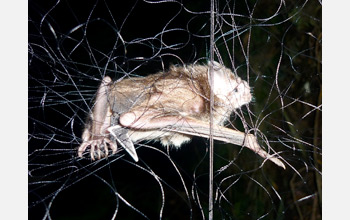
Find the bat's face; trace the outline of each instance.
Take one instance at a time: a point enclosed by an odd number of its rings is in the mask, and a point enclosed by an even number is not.
[[[243,105],[247,104],[251,101],[252,97],[250,92],[250,88],[247,82],[238,78],[230,84],[228,89],[230,90],[230,91],[227,96],[230,103],[228,104],[233,108],[238,108]]]
[[[240,107],[243,105],[247,104],[251,101],[252,97],[248,83],[240,78],[235,76],[232,71],[217,63],[214,63],[214,86],[213,91],[216,96],[222,100],[220,101],[229,108],[235,109]]]

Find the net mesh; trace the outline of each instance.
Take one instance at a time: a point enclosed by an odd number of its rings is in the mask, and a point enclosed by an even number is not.
[[[136,163],[121,147],[115,155],[102,160],[93,161],[77,157],[77,148],[82,141],[81,136],[87,115],[91,110],[96,91],[103,77],[108,75],[114,80],[121,80],[127,77],[144,76],[167,69],[173,64],[207,63],[210,52],[210,1],[93,1],[29,1],[29,141],[29,215],[31,219],[203,219],[208,217],[208,182],[209,175],[208,140],[194,137],[192,141],[178,150],[163,148],[158,142],[142,142],[135,145],[140,161]],[[214,157],[214,219],[321,219],[321,170],[322,158],[321,126],[322,102],[321,47],[322,43],[321,24],[321,1],[236,1],[215,1],[214,58],[249,83],[253,89],[254,101],[231,117],[227,125],[241,131],[249,130],[256,135],[260,144],[268,151],[272,149],[282,157],[287,169],[283,170],[244,148],[220,142],[215,142]]]

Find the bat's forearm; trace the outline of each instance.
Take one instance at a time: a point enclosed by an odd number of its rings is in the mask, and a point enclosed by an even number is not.
[[[178,132],[178,133],[208,138],[212,135],[214,139],[220,141],[246,147],[248,148],[262,157],[267,159],[271,161],[286,170],[286,168],[283,162],[274,156],[269,154],[263,149],[260,146],[257,141],[255,136],[251,134],[246,134],[242,132],[231,129],[224,127],[218,126],[214,126],[211,133],[208,124],[206,127],[200,126],[178,126],[180,127],[173,126],[169,128],[162,129],[166,131]]]

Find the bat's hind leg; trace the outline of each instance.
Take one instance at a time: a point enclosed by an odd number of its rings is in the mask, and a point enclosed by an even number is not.
[[[97,92],[94,106],[92,112],[89,117],[89,121],[87,124],[82,136],[83,142],[80,146],[78,150],[78,156],[82,157],[83,153],[90,147],[90,156],[92,160],[99,159],[104,157],[108,157],[109,149],[112,149],[112,154],[116,153],[117,147],[116,142],[110,139],[110,135],[107,130],[111,123],[112,112],[110,108],[110,104],[108,98],[109,93],[110,95],[110,86],[112,82],[111,78],[107,76],[103,80]]]

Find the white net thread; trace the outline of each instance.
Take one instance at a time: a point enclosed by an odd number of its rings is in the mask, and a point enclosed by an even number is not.
[[[146,141],[136,143],[135,147],[140,160],[137,164],[119,145],[117,153],[101,160],[77,157],[77,149],[82,141],[81,136],[87,114],[91,111],[96,91],[104,76],[109,76],[116,81],[132,77],[140,77],[167,70],[171,65],[204,64],[209,60],[210,30],[210,1],[92,1],[29,1],[29,102],[29,157],[29,219],[116,219],[208,219],[208,180],[209,176],[208,139],[196,137],[179,149],[164,148],[158,142]],[[247,106],[237,110],[224,125],[228,127],[255,135],[259,143],[268,153],[280,155],[286,166],[284,170],[245,148],[215,140],[214,157],[214,219],[321,219],[322,192],[321,187],[322,144],[321,139],[322,89],[321,56],[322,41],[321,22],[321,3],[317,1],[282,1],[272,2],[248,1],[215,1],[215,60],[223,64],[249,83],[255,100]]]

